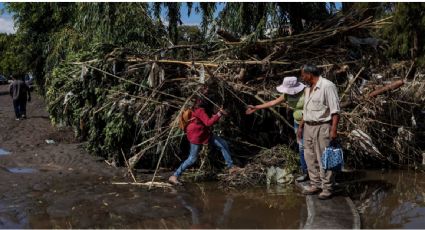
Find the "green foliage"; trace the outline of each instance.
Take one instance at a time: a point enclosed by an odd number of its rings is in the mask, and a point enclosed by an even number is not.
[[[120,106],[120,98],[117,98],[113,104],[108,99],[108,88],[119,91],[127,92],[128,85],[117,82],[115,86],[111,86],[111,81],[106,79],[104,75],[100,73],[85,69],[78,65],[66,64],[86,59],[89,56],[97,56],[97,53],[82,52],[80,53],[70,53],[65,61],[53,68],[52,73],[46,81],[46,98],[48,102],[48,110],[50,114],[52,122],[59,125],[66,125],[74,127],[76,136],[83,140],[88,140],[88,150],[92,153],[107,158],[114,158],[121,155],[121,148],[127,152],[131,145],[128,141],[132,141],[131,135],[135,126],[133,120],[132,113],[125,107]],[[99,65],[94,62],[93,65]]]
[[[280,33],[276,35],[280,36],[284,34],[285,28],[290,24],[297,34],[308,27],[318,23],[332,15],[330,13],[326,7],[326,3],[286,3],[282,2],[276,3],[270,3],[260,2],[252,3],[228,2],[225,6],[219,17],[218,21],[220,26],[240,36],[256,33],[260,37],[265,33],[267,29],[277,29]]]
[[[178,26],[182,24],[180,17],[181,18],[180,12],[181,4],[182,3],[176,2],[164,2],[162,3],[154,3],[153,6],[154,16],[158,19],[156,20],[161,21],[160,14],[162,7],[167,11],[167,18],[166,18],[168,25],[168,31],[169,37],[174,44],[178,44]]]
[[[391,44],[389,49],[389,53],[392,57],[411,58],[418,58],[423,61],[424,57],[424,49],[425,23],[425,3],[397,3],[396,6],[393,18],[393,23],[389,25],[384,34],[385,38],[389,40]]]
[[[20,3],[8,3],[6,6],[9,11],[13,11],[14,18],[18,28],[14,42],[19,52],[19,61],[8,58],[7,62],[21,63],[20,68],[34,73],[37,82],[43,93],[45,81],[51,74],[53,69],[66,59],[68,54],[89,50],[98,45],[108,44],[131,48],[137,51],[142,51],[151,46],[162,46],[166,34],[164,29],[150,18],[147,3]],[[14,69],[19,68],[9,65]]]
[[[202,19],[201,24],[202,32],[204,36],[206,35],[208,27],[213,21],[214,12],[216,11],[216,3],[212,2],[200,2],[199,4],[202,15]]]
[[[69,12],[64,10],[70,4],[60,3],[26,3],[16,2],[14,3],[8,3],[6,6],[9,11],[13,11],[13,16],[18,29],[17,31],[15,43],[23,52],[20,53],[21,57],[20,59],[24,67],[20,71],[29,71],[33,72],[36,81],[42,91],[43,90],[45,70],[44,68],[47,55],[46,51],[48,50],[48,41],[52,32],[59,30],[67,19],[67,16]]]
[[[2,74],[8,77],[8,76],[13,75],[12,74],[25,69],[25,66],[22,61],[22,57],[21,53],[22,51],[21,47],[17,46],[16,41],[15,43],[16,37],[15,35],[0,34],[0,54],[1,52],[0,61],[0,74]]]
[[[140,141],[143,137],[134,138],[134,128],[144,126],[142,131],[147,132],[163,127],[171,121],[165,120],[151,121],[148,114],[159,113],[172,113],[176,111],[155,106],[146,106],[137,115],[126,103],[136,106],[137,102],[128,103],[129,98],[121,94],[111,93],[112,90],[144,97],[151,96],[138,87],[118,80],[97,71],[72,64],[90,61],[90,65],[112,73],[116,64],[104,59],[105,55],[124,47],[137,54],[144,54],[147,50],[162,48],[170,45],[170,39],[173,44],[204,43],[206,37],[213,35],[214,27],[219,26],[239,36],[247,36],[247,41],[255,41],[265,36],[270,29],[277,29],[275,36],[282,36],[290,25],[298,33],[315,26],[325,19],[331,16],[334,10],[328,10],[325,3],[287,3],[283,2],[269,3],[246,3],[232,2],[226,3],[218,19],[213,19],[218,3],[201,2],[195,6],[191,3],[187,3],[189,15],[193,9],[202,15],[201,27],[191,26],[181,26],[180,10],[183,3],[113,3],[109,2],[99,3],[31,3],[15,2],[6,4],[8,10],[13,11],[18,30],[16,35],[0,34],[0,73],[8,75],[16,71],[30,71],[34,73],[37,83],[46,97],[49,112],[53,123],[74,126],[77,135],[83,140],[88,140],[88,148],[92,153],[106,157],[120,156],[122,147],[127,154],[135,141]],[[389,51],[392,56],[407,58],[414,52],[419,58],[424,56],[423,38],[425,34],[425,3],[396,3],[395,7],[394,20],[384,34],[391,45]],[[388,5],[376,3],[377,4],[353,4],[357,10],[372,8],[366,15],[378,17],[393,13]],[[281,149],[289,166],[295,169],[298,161],[297,155],[286,149]],[[145,86],[147,81],[143,74],[121,76]],[[191,53],[185,50],[175,53],[177,58],[188,58]],[[167,27],[163,26],[160,16],[162,10],[166,10]],[[210,47],[206,46],[192,52],[202,52]],[[152,152],[158,152],[155,146],[148,146]],[[164,93],[170,91],[172,87],[165,87]],[[120,57],[116,54],[114,61],[119,62]]]
[[[123,145],[127,141],[126,136],[132,132],[128,132],[132,129],[132,123],[128,116],[121,112],[113,112],[108,118],[108,122],[104,130],[105,135],[105,139],[103,149],[107,151],[111,152],[111,154],[119,152],[119,147]]]
[[[200,29],[196,26],[189,26],[183,25],[178,27],[179,35],[179,43],[183,45],[186,44],[197,44],[202,43],[202,35]]]
[[[74,24],[76,29],[85,35],[85,42],[105,44],[113,44],[119,46],[131,48],[146,48],[146,46],[156,46],[161,45],[161,38],[165,35],[163,30],[153,22],[149,15],[148,7],[147,3],[137,2],[133,3],[78,3],[76,6],[79,13],[76,16]]]

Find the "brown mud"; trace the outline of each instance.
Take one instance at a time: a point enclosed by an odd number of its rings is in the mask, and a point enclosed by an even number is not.
[[[300,211],[305,198],[299,194],[289,200],[287,207],[282,208],[284,193],[274,190],[266,191],[262,188],[241,192],[229,192],[219,191],[216,184],[189,184],[176,188],[157,188],[153,190],[133,185],[115,185],[114,182],[130,182],[130,178],[126,176],[126,168],[118,169],[110,166],[100,159],[85,152],[83,144],[74,141],[72,130],[52,128],[42,99],[34,93],[31,101],[27,106],[27,120],[15,121],[11,98],[7,93],[7,86],[0,86],[0,93],[0,184],[0,228],[206,228],[271,228],[282,227],[299,228],[300,224]],[[264,213],[261,218],[254,218],[258,212]],[[163,180],[169,173],[159,173]],[[143,179],[151,178],[150,174],[144,174]],[[55,144],[48,144],[45,140],[53,140]]]
[[[79,143],[74,139],[72,130],[55,128],[51,126],[43,100],[34,93],[32,102],[27,105],[28,120],[15,121],[11,98],[7,92],[7,86],[0,86],[0,228],[238,228],[299,228],[305,225],[307,218],[306,198],[293,186],[254,187],[244,189],[224,190],[218,189],[218,182],[191,183],[187,182],[182,186],[170,188],[156,188],[152,190],[137,185],[118,185],[113,182],[131,182],[130,177],[126,176],[126,169],[111,167],[104,160],[89,154],[83,148],[84,143]],[[392,171],[359,171],[341,181],[341,191],[352,198],[361,218],[362,228],[423,228],[425,224],[425,184],[423,180],[423,173],[402,170]],[[152,178],[152,171],[146,170],[139,170],[138,180],[146,182]],[[157,180],[164,181],[170,172],[161,171]],[[45,140],[53,140],[55,144],[48,144]]]

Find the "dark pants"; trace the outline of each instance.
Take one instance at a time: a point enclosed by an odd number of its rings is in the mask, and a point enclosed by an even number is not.
[[[22,116],[26,116],[26,105],[27,101],[26,98],[18,98],[17,100],[13,100],[13,104],[16,118],[21,118]]]

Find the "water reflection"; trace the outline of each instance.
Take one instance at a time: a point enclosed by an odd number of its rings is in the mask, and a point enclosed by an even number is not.
[[[19,207],[11,204],[7,204],[1,201],[0,206],[0,228],[3,229],[7,228],[12,229],[17,229],[28,228],[28,219],[26,213]]]
[[[369,171],[365,179],[359,181],[355,181],[347,185],[346,192],[350,194],[357,206],[362,218],[362,227],[367,228],[423,228],[425,225],[425,209],[424,198],[425,184],[423,180],[423,173],[418,173],[406,171],[392,171],[384,173],[380,171]]]
[[[195,207],[195,205],[189,203],[184,199],[184,195],[178,195],[177,199],[179,200],[186,209],[190,211],[191,215],[191,224],[190,228],[209,228],[213,227],[218,228],[225,226],[226,220],[227,220],[232,209],[232,206],[234,201],[232,196],[226,196],[225,203],[224,202],[222,213],[216,217],[216,219],[215,223],[211,227],[210,223],[203,223],[201,220],[201,213],[198,208]]]
[[[15,167],[17,168],[7,168],[8,171],[12,173],[34,173],[38,171],[37,169],[29,168],[21,168]]]
[[[178,199],[189,212],[193,224],[189,227],[198,228],[298,228],[301,224],[302,219],[306,219],[305,206],[305,197],[297,195],[299,193],[294,193],[292,186],[273,186],[266,188],[262,187],[240,190],[232,190],[226,191],[218,190],[215,183],[205,183],[201,184],[194,184],[186,187],[186,191],[178,195]]]
[[[0,201],[0,227],[5,228],[293,228],[301,228],[307,219],[305,197],[293,186],[254,187],[245,189],[220,190],[217,183],[189,183],[173,191],[167,190],[158,190],[148,191],[144,188],[130,185],[112,185],[108,182],[92,178],[70,177],[66,180],[50,181],[40,181],[38,186],[28,186],[31,191],[5,190]],[[369,171],[343,175],[345,180],[339,182],[342,193],[350,196],[354,201],[361,215],[363,228],[423,228],[425,224],[425,182],[422,174],[403,171],[391,172]]]
[[[0,227],[5,228],[136,228],[140,229],[149,228],[272,228],[298,228],[301,224],[300,217],[304,209],[305,198],[290,191],[275,187],[267,189],[263,187],[226,191],[220,190],[217,183],[188,184],[173,191],[161,189],[150,191],[142,187],[127,185],[111,185],[110,183],[87,178],[83,180],[79,178],[71,179],[70,176],[64,184],[62,180],[45,182],[40,182],[39,186],[31,186],[25,191],[9,191],[2,195],[0,203]],[[29,192],[33,187],[37,189]]]
[[[10,152],[4,149],[0,148],[0,156],[7,155],[11,154],[10,153]]]

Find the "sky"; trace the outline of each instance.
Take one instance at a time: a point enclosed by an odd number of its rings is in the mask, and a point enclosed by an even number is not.
[[[15,33],[13,19],[10,14],[9,14],[6,12],[3,13],[5,14],[1,14],[1,12],[4,8],[4,4],[2,3],[0,3],[0,33]]]
[[[14,28],[13,18],[12,17],[9,13],[5,12],[1,13],[2,9],[4,9],[4,3],[0,2],[0,33],[14,33],[16,32],[16,28]],[[181,19],[184,25],[199,25],[201,21],[201,17],[199,14],[195,13],[195,8],[198,4],[199,3],[194,3],[192,7],[192,11],[190,16],[189,18],[187,12],[188,10],[186,4],[182,4],[181,11]],[[217,7],[216,11],[214,15],[216,18],[218,14],[223,8],[225,3],[221,3],[217,5]],[[165,21],[166,16],[166,12],[164,10],[162,13],[162,17]],[[341,8],[341,3],[337,2],[339,3],[336,3],[337,8]]]
[[[188,25],[198,25],[200,24],[202,20],[200,15],[195,13],[195,7],[200,5],[198,4],[200,3],[194,3],[192,7],[192,11],[190,17],[188,17],[187,13],[188,9],[186,5],[187,4],[183,4],[181,8],[181,15],[183,24]],[[216,12],[214,13],[214,17],[217,17],[219,13],[224,7],[224,3],[219,3],[216,8]],[[165,18],[165,12],[161,13],[163,14]]]

